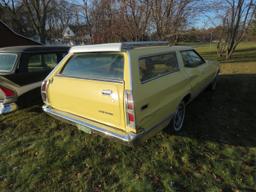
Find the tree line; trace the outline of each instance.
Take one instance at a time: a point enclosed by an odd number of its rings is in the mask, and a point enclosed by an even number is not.
[[[237,46],[253,27],[255,23],[256,0],[212,0],[207,1],[197,0],[82,0],[78,1],[58,0],[0,0],[0,19],[7,23],[17,32],[29,36],[37,34],[40,38],[41,43],[45,43],[47,39],[61,38],[63,30],[68,26],[73,26],[78,34],[82,36],[88,35],[92,43],[127,41],[158,40],[166,40],[174,44],[189,38],[195,39],[193,35],[197,34],[202,37],[197,39],[201,40],[205,39],[218,41],[218,55],[223,57],[230,58]],[[216,13],[214,19],[220,21],[214,29],[197,30],[192,28],[195,22],[206,16],[210,12]]]

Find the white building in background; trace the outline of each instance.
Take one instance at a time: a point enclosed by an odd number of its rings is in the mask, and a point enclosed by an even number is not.
[[[78,45],[84,45],[90,43],[91,43],[91,36],[86,32],[85,27],[77,26],[68,26],[61,32],[61,37],[55,38],[52,39],[47,42],[48,44],[61,45],[67,45],[71,46]]]
[[[75,34],[71,29],[70,27],[66,27],[63,32],[63,37],[66,39],[70,39],[74,37],[75,35]]]
[[[75,43],[73,40],[75,38],[75,34],[71,29],[69,26],[65,28],[63,32],[63,38],[66,43],[72,46],[76,44]]]

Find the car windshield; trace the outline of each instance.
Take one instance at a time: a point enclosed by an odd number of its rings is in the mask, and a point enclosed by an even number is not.
[[[5,72],[10,72],[13,68],[15,64],[17,56],[16,54],[4,53],[0,53],[0,71]]]
[[[90,79],[109,80],[122,81],[123,79],[123,75],[124,61],[123,56],[122,54],[112,53],[84,53],[82,54],[77,54],[72,57],[66,64],[62,70],[61,73],[63,75],[73,77]]]

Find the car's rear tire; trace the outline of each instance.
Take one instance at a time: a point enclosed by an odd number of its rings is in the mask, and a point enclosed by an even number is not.
[[[172,119],[169,124],[167,128],[166,129],[167,133],[176,133],[182,131],[183,126],[184,122],[186,109],[186,105],[185,101],[182,101],[178,106],[176,111],[173,116]]]

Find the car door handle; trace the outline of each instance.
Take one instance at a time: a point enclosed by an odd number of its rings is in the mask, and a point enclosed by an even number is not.
[[[110,95],[114,92],[111,90],[102,90],[101,94],[102,92],[102,96],[103,95],[111,96]]]

